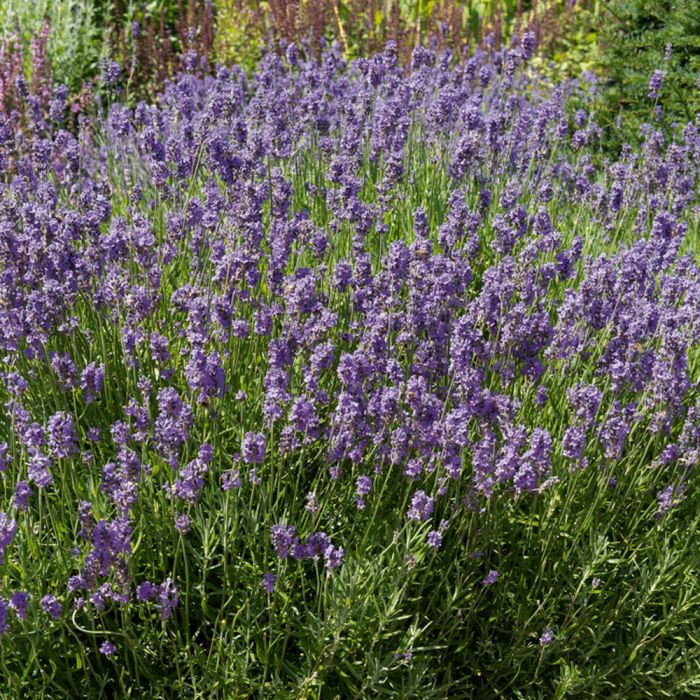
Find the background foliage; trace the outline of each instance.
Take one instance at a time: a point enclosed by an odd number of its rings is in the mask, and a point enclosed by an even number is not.
[[[663,99],[663,123],[684,122],[694,117],[700,110],[700,9],[694,0],[618,0],[601,4],[603,8],[599,32],[597,66],[604,83],[598,91],[597,116],[616,144],[630,137],[639,140],[639,126],[645,122],[655,122],[660,120],[654,111],[659,101],[649,98],[649,78],[657,70],[663,71],[665,76],[659,97]],[[623,120],[622,131],[617,125],[618,118]]]
[[[22,0],[7,0],[0,4],[0,109],[7,114],[16,102],[15,81],[20,69],[36,94],[42,94],[45,107],[55,85],[66,84],[76,112],[84,110],[104,60],[117,60],[123,67],[123,98],[132,103],[143,97],[154,97],[166,79],[182,66],[182,56],[194,49],[209,70],[217,63],[240,65],[250,75],[260,59],[261,50],[272,41],[283,47],[294,40],[308,55],[317,54],[322,44],[337,41],[346,58],[362,57],[382,48],[388,40],[396,41],[400,60],[406,65],[416,44],[450,50],[456,59],[465,59],[479,41],[488,40],[495,48],[527,30],[536,32],[537,54],[532,67],[550,82],[590,75],[578,105],[595,110],[606,147],[618,148],[624,140],[637,139],[641,123],[662,119],[665,125],[689,119],[700,107],[700,15],[694,0],[579,0],[275,0],[160,0],[147,3],[136,0],[39,0],[33,4]],[[648,96],[648,79],[655,70],[664,71],[664,113],[660,116]],[[665,59],[666,46],[673,48]]]

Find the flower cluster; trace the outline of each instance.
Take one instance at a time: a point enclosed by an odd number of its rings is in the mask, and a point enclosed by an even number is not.
[[[326,533],[322,532],[312,532],[303,544],[300,540],[295,527],[282,524],[272,526],[271,535],[273,547],[278,557],[283,559],[290,555],[296,560],[312,559],[314,561],[318,561],[323,558],[328,573],[342,565],[344,558],[344,548],[334,546]]]

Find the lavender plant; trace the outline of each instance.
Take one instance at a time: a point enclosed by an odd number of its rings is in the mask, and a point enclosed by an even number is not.
[[[3,501],[0,516],[0,665],[11,689],[54,697],[463,697],[676,697],[700,692],[697,471],[700,446],[698,207],[699,123],[677,127],[672,142],[648,125],[643,147],[608,163],[595,151],[599,130],[591,114],[566,115],[567,84],[548,90],[522,68],[532,52],[533,37],[526,35],[506,49],[478,49],[463,66],[419,47],[406,74],[398,70],[395,49],[347,64],[333,47],[317,63],[289,47],[284,59],[270,52],[250,80],[236,67],[205,76],[195,53],[154,105],[113,106],[104,118],[71,133],[39,114],[23,132],[0,123],[0,317],[4,416],[0,429]]]

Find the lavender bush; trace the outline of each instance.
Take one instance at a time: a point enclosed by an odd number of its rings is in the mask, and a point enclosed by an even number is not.
[[[0,429],[3,501],[0,516],[0,666],[7,684],[21,695],[56,697],[492,697],[677,697],[700,692],[697,465],[700,448],[698,206],[698,120],[676,128],[671,143],[653,126],[644,126],[644,147],[608,163],[597,150],[598,126],[585,111],[566,116],[567,84],[548,89],[526,70],[532,36],[501,50],[478,49],[463,65],[418,48],[408,73],[398,70],[395,49],[347,65],[335,48],[308,62],[291,46],[284,59],[269,53],[250,81],[238,68],[203,76],[195,54],[154,105],[121,106],[72,134],[38,112],[22,129],[0,122],[0,324],[4,417]]]

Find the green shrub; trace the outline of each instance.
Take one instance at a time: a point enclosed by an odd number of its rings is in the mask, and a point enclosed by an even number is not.
[[[658,105],[663,105],[663,123],[669,125],[675,121],[689,121],[700,111],[700,9],[696,0],[614,0],[601,3],[603,11],[599,35],[599,71],[605,80],[598,103],[597,120],[608,132],[611,142],[638,137],[640,124],[659,120],[659,115],[654,114]],[[650,98],[649,81],[652,74],[658,70],[664,73],[663,85],[657,99]],[[622,131],[618,124],[620,116]]]
[[[596,0],[587,2],[567,3],[563,8],[554,3],[534,22],[540,38],[539,50],[532,60],[532,65],[542,77],[554,83],[567,78],[579,78],[584,71],[595,71],[598,66],[598,29],[601,18],[600,3]]]
[[[264,13],[270,11],[266,2],[256,2],[252,0],[222,0],[217,7],[217,27],[214,48],[214,53],[216,60],[222,63],[235,63],[251,74],[257,64],[260,54],[260,47],[264,42],[265,28]]]

